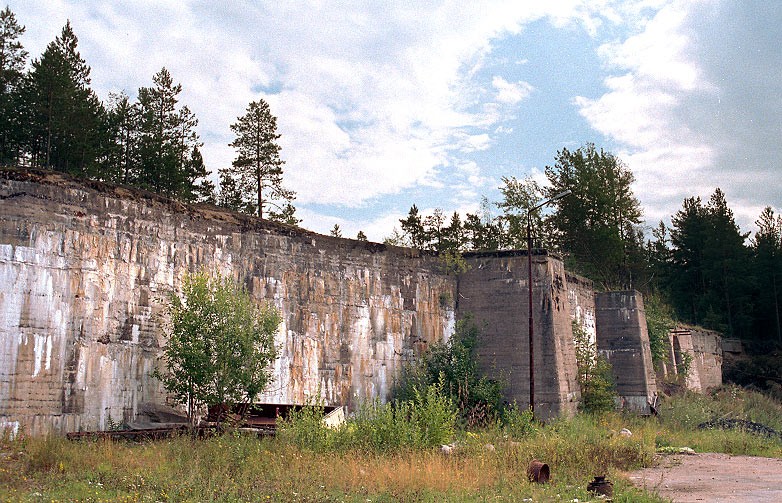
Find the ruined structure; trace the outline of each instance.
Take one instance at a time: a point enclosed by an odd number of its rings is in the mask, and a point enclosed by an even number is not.
[[[467,254],[468,270],[458,278],[458,309],[460,313],[471,313],[482,326],[483,338],[479,353],[484,369],[490,374],[507,382],[506,399],[521,404],[529,404],[528,266],[526,252],[488,252]],[[565,271],[561,259],[537,249],[532,261],[535,389],[535,413],[544,418],[575,413],[580,396],[577,379],[577,372]]]
[[[675,377],[682,367],[686,367],[687,374],[684,378],[684,384],[688,389],[699,392],[706,392],[718,387],[722,384],[723,339],[718,332],[683,324],[679,324],[669,333],[668,362],[662,369],[668,378]],[[737,345],[734,343],[729,346],[730,350]]]
[[[612,366],[615,388],[621,408],[640,411],[644,413],[649,412],[649,406],[654,403],[657,390],[642,298],[638,291],[620,291],[618,292],[600,292],[595,294],[595,304],[597,331],[597,349]]]
[[[379,244],[330,237],[207,206],[187,206],[144,191],[95,182],[80,181],[57,173],[0,169],[0,428],[26,428],[27,433],[62,432],[106,428],[108,420],[132,422],[167,401],[160,383],[150,376],[161,348],[160,315],[166,295],[177,290],[183,273],[203,267],[243,281],[254,297],[273,303],[283,315],[276,339],[282,353],[274,368],[275,382],[261,400],[272,403],[299,403],[320,391],[327,404],[352,406],[369,397],[386,398],[400,369],[433,342],[447,340],[457,319],[468,311],[487,324],[481,354],[484,369],[508,381],[507,399],[525,407],[528,401],[527,278],[525,252],[468,253],[468,270],[461,275],[448,274],[436,254]],[[601,320],[590,281],[565,272],[559,257],[540,251],[533,256],[533,313],[535,317],[536,411],[542,418],[574,412],[579,401],[570,318],[576,319],[601,344]],[[645,333],[638,325],[636,335],[642,346]]]

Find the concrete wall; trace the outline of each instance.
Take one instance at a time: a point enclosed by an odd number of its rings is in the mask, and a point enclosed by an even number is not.
[[[722,385],[722,370],[723,352],[721,335],[717,332],[697,327],[681,324],[669,333],[669,338],[674,361],[678,366],[683,360],[682,354],[689,354],[692,359],[687,377],[684,383],[687,388],[699,392],[706,392]],[[669,376],[676,373],[676,365],[670,365],[666,367]]]
[[[593,282],[586,278],[567,271],[566,272],[567,295],[570,307],[570,315],[572,320],[576,321],[589,336],[591,343],[596,344],[595,295]]]
[[[509,402],[515,400],[520,407],[526,408],[529,404],[529,345],[528,270],[526,251],[477,253],[467,254],[466,261],[470,269],[458,279],[457,316],[472,313],[480,324],[485,324],[480,356],[485,370],[508,383],[506,398]],[[565,271],[561,259],[537,249],[532,262],[535,384],[535,412],[538,417],[544,419],[564,414],[569,415],[575,412],[580,396],[578,387]]]
[[[486,327],[481,356],[485,369],[508,382],[507,398],[525,408],[529,402],[527,263],[526,252],[467,253],[468,271],[459,277],[444,275],[438,257],[414,250],[324,236],[209,207],[190,207],[146,192],[94,182],[77,181],[59,174],[0,170],[0,427],[24,428],[31,433],[74,431],[107,427],[108,418],[133,422],[143,413],[152,415],[167,401],[159,382],[149,377],[164,342],[158,329],[164,296],[177,289],[183,273],[204,267],[243,281],[254,296],[274,303],[284,318],[275,339],[282,353],[274,368],[276,381],[261,400],[273,403],[299,403],[320,391],[328,404],[349,405],[367,397],[385,397],[404,362],[415,359],[430,343],[445,340],[452,332],[455,318],[471,311]],[[571,325],[573,318],[596,337],[598,347],[614,366],[617,388],[628,405],[641,408],[655,391],[642,302],[635,291],[594,295],[590,280],[566,273],[559,257],[538,250],[533,256],[533,309],[535,324],[536,411],[541,419],[575,412],[579,398]]]
[[[657,390],[651,355],[642,296],[638,291],[621,291],[619,292],[596,292],[595,296],[597,348],[600,354],[604,355],[612,366],[616,391],[619,396],[620,407],[639,411],[645,413],[649,411],[649,404],[654,402]]]
[[[165,402],[163,390],[150,375],[163,342],[157,327],[163,296],[178,288],[183,273],[203,267],[228,274],[245,283],[254,296],[271,301],[281,312],[283,320],[275,339],[282,353],[274,368],[276,381],[262,400],[278,403],[300,402],[320,389],[328,404],[349,404],[357,398],[385,396],[403,362],[412,359],[431,342],[444,339],[453,329],[456,279],[442,274],[437,258],[407,249],[328,237],[206,207],[188,207],[147,193],[92,182],[82,183],[54,173],[34,174],[0,170],[0,427],[25,427],[28,433],[61,432],[107,427],[107,419],[133,421],[144,404]]]

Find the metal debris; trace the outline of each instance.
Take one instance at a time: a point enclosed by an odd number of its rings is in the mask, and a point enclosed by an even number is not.
[[[537,483],[543,484],[547,483],[550,479],[550,470],[548,465],[537,460],[533,460],[530,464],[527,471],[530,481]]]

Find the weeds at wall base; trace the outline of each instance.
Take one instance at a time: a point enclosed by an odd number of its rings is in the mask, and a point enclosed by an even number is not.
[[[537,501],[590,501],[584,488],[594,475],[605,474],[615,483],[614,501],[658,502],[662,499],[628,486],[620,473],[656,463],[655,450],[662,445],[689,446],[702,453],[707,450],[782,457],[782,443],[740,431],[698,431],[687,426],[702,415],[730,410],[756,418],[764,415],[772,419],[780,404],[741,390],[726,388],[712,396],[671,398],[663,402],[661,417],[644,418],[622,414],[586,415],[535,426],[516,433],[499,424],[477,431],[456,431],[453,438],[460,448],[452,455],[443,455],[437,448],[403,447],[380,451],[363,447],[301,447],[283,437],[258,439],[237,433],[201,439],[186,436],[145,443],[98,441],[69,442],[61,438],[4,439],[0,445],[0,501],[12,503],[31,502],[167,502],[188,503],[286,501],[334,502],[421,501],[519,501],[529,497]],[[551,465],[552,483],[545,486],[531,485],[526,478],[526,467],[534,457]],[[633,431],[628,439],[617,434],[623,427]]]

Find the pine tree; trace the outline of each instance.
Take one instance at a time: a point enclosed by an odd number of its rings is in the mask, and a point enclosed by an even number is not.
[[[221,179],[231,178],[233,185],[241,197],[240,211],[255,213],[262,218],[266,215],[274,219],[290,223],[298,223],[294,216],[295,208],[291,205],[296,196],[294,192],[283,187],[283,161],[280,157],[281,148],[277,142],[280,136],[276,131],[276,117],[272,115],[268,104],[263,99],[249,103],[245,115],[241,116],[231,127],[237,138],[229,145],[236,149],[237,155],[230,169],[221,169]]]
[[[193,145],[192,150],[189,156],[186,160],[184,169],[185,173],[186,182],[183,188],[183,195],[182,200],[191,203],[201,202],[213,204],[217,202],[214,183],[207,178],[208,172],[204,163],[203,157],[197,145]]]
[[[711,286],[710,293],[715,298],[709,302],[714,312],[714,321],[706,320],[707,324],[718,328],[734,337],[743,337],[749,334],[749,327],[751,323],[752,300],[748,292],[752,283],[749,267],[750,254],[744,243],[750,233],[741,233],[739,227],[735,222],[732,210],[728,206],[723,192],[718,187],[710,198],[707,207],[709,213],[710,229],[705,245],[705,273]]]
[[[68,21],[60,36],[48,45],[41,57],[32,63],[32,70],[22,85],[21,95],[26,105],[28,128],[27,132],[27,148],[31,155],[33,164],[83,176],[94,175],[103,132],[101,123],[105,110],[95,94],[90,88],[89,67],[77,50],[78,40]]]
[[[405,219],[400,219],[401,228],[406,241],[410,243],[413,248],[422,249],[427,245],[428,241],[422,220],[416,205],[415,204],[410,207],[408,217]]]
[[[128,96],[123,92],[118,94],[110,93],[108,106],[106,112],[106,140],[102,151],[101,164],[101,178],[116,183],[136,185],[140,177],[138,153],[139,131],[139,108],[137,104],[131,103]]]
[[[341,230],[338,224],[335,224],[333,228],[332,228],[330,232],[330,236],[334,237],[341,238],[343,237],[341,231]]]
[[[196,191],[197,180],[207,175],[198,148],[202,145],[195,130],[198,120],[187,106],[178,107],[178,96],[182,90],[181,84],[175,84],[168,70],[164,67],[153,78],[153,87],[139,89],[139,185],[167,196],[190,202],[197,199]]]
[[[14,163],[18,159],[22,141],[23,122],[19,92],[26,60],[28,54],[18,40],[25,31],[25,27],[18,24],[15,16],[7,6],[0,14],[0,163]]]
[[[679,315],[688,321],[706,326],[735,337],[748,336],[751,323],[752,304],[750,295],[752,280],[748,265],[750,257],[744,242],[748,234],[742,234],[720,189],[717,189],[705,206],[698,197],[685,199],[683,206],[672,218],[671,245],[670,298]]]
[[[782,293],[782,216],[776,215],[771,207],[765,207],[756,223],[758,229],[752,243],[754,256],[755,274],[758,289],[755,322],[756,333],[763,335],[768,334],[765,338],[776,338],[777,344],[782,345],[782,310],[780,297]]]
[[[361,231],[358,231],[356,239],[360,241],[368,241],[368,239],[364,232],[360,230]]]

